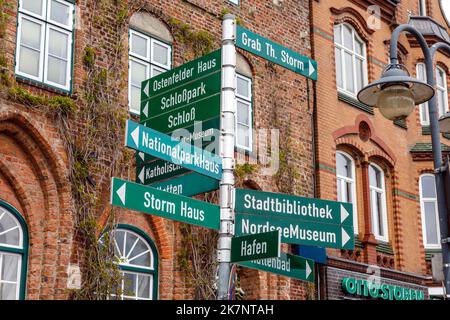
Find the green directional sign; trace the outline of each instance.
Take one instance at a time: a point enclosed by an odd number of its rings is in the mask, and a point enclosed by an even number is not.
[[[218,93],[193,103],[185,105],[179,108],[162,113],[150,118],[144,122],[140,121],[147,126],[164,133],[172,132],[178,129],[193,126],[195,122],[204,121],[214,118],[219,118],[220,112],[220,102],[221,98],[220,93]],[[204,130],[211,128],[203,125],[200,127]],[[216,129],[220,127],[212,127]]]
[[[273,273],[293,278],[310,282],[314,282],[314,261],[312,260],[297,256],[291,254],[281,253],[280,257],[270,258],[250,261],[240,262],[238,264],[245,267]]]
[[[169,91],[152,96],[146,101],[141,101],[141,114],[140,121],[141,123],[153,117],[159,116],[164,113],[173,112],[175,110],[184,109],[185,113],[188,105],[192,106],[214,95],[220,94],[221,90],[221,70],[199,79],[194,80],[180,87],[176,87]],[[219,109],[220,107],[220,100],[219,102]]]
[[[127,119],[125,133],[125,146],[148,154],[184,167],[187,169],[206,175],[220,181],[222,173],[222,160],[220,157],[202,149],[186,143],[174,140],[169,136],[152,129],[139,124]]]
[[[136,167],[136,182],[146,185],[152,184],[156,182],[164,180],[184,174],[188,173],[189,170],[183,167],[170,162],[159,159],[158,160],[148,163],[143,164]]]
[[[219,230],[220,218],[220,210],[219,206],[198,200],[183,196],[177,195],[139,184],[134,183],[116,178],[112,178],[111,193],[111,204],[117,206],[137,211],[199,226],[215,230]]]
[[[235,211],[242,213],[260,214],[277,218],[288,218],[297,219],[305,221],[336,224],[340,225],[353,226],[353,209],[351,204],[333,201],[295,196],[286,194],[266,192],[244,189],[236,189],[235,198]]]
[[[245,261],[276,257],[280,257],[281,241],[281,235],[279,231],[271,231],[271,232],[235,237],[232,238],[231,247],[231,262]]]
[[[340,249],[354,249],[354,234],[352,226],[343,226],[335,224],[331,224],[303,221],[296,219],[282,217],[276,218],[271,216],[237,213],[235,229],[236,235],[254,234],[277,230],[281,231],[282,242],[286,243],[310,245]]]
[[[297,73],[317,81],[317,62],[307,57],[293,51],[257,34],[250,31],[240,26],[237,26],[237,31],[236,46],[284,67]]]
[[[180,66],[153,77],[142,82],[141,88],[141,101],[144,101],[155,95],[163,93],[190,82],[195,79],[203,77],[221,69],[221,49],[219,49],[201,57],[186,63]]]
[[[189,197],[211,191],[219,189],[219,181],[215,179],[193,172],[183,175],[167,180],[150,184],[150,186],[160,190]]]

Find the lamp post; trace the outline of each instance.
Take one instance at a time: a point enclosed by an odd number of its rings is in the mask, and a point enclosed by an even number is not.
[[[438,49],[445,50],[450,53],[450,46],[444,43],[436,43],[430,48],[422,34],[411,25],[404,24],[397,27],[393,32],[391,37],[390,58],[390,63],[383,73],[380,79],[375,81],[362,89],[358,94],[358,100],[368,105],[379,108],[381,113],[390,120],[405,119],[413,110],[415,105],[428,101],[431,134],[434,163],[439,219],[443,263],[444,283],[444,295],[450,294],[450,257],[448,227],[448,216],[445,195],[440,136],[440,124],[443,130],[450,129],[450,114],[448,113],[438,120],[438,113],[434,91],[435,83],[433,61],[434,55]],[[398,40],[401,32],[409,32],[417,39],[424,54],[427,79],[427,83],[411,77],[398,62],[397,51]]]

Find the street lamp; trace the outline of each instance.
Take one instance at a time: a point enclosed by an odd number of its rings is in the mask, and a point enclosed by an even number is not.
[[[434,89],[424,82],[410,76],[406,69],[404,70],[401,69],[402,65],[396,64],[389,64],[383,72],[381,78],[364,87],[358,94],[358,100],[372,107],[378,107],[383,116],[390,120],[400,120],[406,118],[413,110],[415,105],[428,101],[434,94]]]
[[[438,49],[450,52],[450,46],[445,43],[436,43],[430,48],[422,34],[410,24],[404,24],[397,27],[392,33],[390,51],[390,63],[383,73],[381,78],[362,89],[358,94],[358,99],[363,103],[379,108],[381,113],[387,118],[391,120],[404,119],[412,112],[415,105],[428,101],[428,105],[433,156],[434,160],[435,179],[437,194],[440,233],[442,253],[445,297],[450,294],[450,240],[448,230],[448,214],[446,204],[446,199],[444,179],[444,171],[442,163],[442,154],[440,138],[441,131],[450,131],[450,114],[448,113],[438,120],[438,112],[434,90],[435,85],[433,59]],[[411,78],[407,72],[402,70],[398,62],[397,52],[399,35],[403,32],[408,32],[416,38],[424,54],[427,80],[425,83],[417,79]]]

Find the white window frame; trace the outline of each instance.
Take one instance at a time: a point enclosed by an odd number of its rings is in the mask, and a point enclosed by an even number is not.
[[[170,70],[172,65],[172,46],[153,37],[141,32],[131,28],[129,28],[129,33],[128,68],[129,72],[128,77],[128,104],[129,112],[136,115],[140,115],[140,110],[136,111],[137,110],[132,109],[131,102],[131,85],[132,87],[131,78],[132,77],[131,70],[131,61],[145,65],[146,65],[146,79],[152,78],[154,70],[159,70],[157,71],[164,72]],[[168,65],[164,65],[153,60],[153,44],[156,44],[163,46],[168,49]],[[149,56],[143,56],[139,54],[135,53],[131,51],[133,38],[132,35],[137,35],[135,36],[141,37],[147,40],[147,52],[145,53]]]
[[[387,212],[386,194],[385,175],[383,170],[377,165],[373,163],[369,164],[380,171],[381,177],[381,181],[382,189],[371,185],[370,180],[370,175],[368,171],[369,176],[370,202],[372,223],[372,231],[376,239],[380,241],[387,242],[389,241],[388,219]],[[383,225],[382,227],[384,232],[384,236],[380,236],[380,228],[378,220],[378,216],[376,216],[377,212],[375,210],[375,201],[377,192],[382,195],[382,206],[381,211],[383,221]]]
[[[13,245],[2,243],[0,243],[0,275],[2,274],[2,257],[5,255],[13,255],[18,257],[18,265],[16,278],[17,280],[16,282],[1,280],[1,276],[0,279],[0,283],[7,283],[16,284],[16,294],[15,299],[19,301],[21,290],[22,272],[23,254],[13,252],[9,252],[1,249],[1,247],[6,248],[24,249],[24,232],[22,227],[19,221],[15,216],[15,215],[5,208],[0,206],[0,220],[4,215],[8,215],[16,222],[16,226],[19,230],[19,245]]]
[[[420,121],[420,122],[422,126],[428,126],[430,125],[429,118],[429,109],[428,102],[424,102],[424,103],[419,105]],[[416,64],[416,75],[417,79],[427,82],[426,69],[426,67],[424,63],[420,62]],[[419,69],[419,68],[423,68],[423,74]],[[425,115],[422,110],[423,108],[425,111]]]
[[[70,76],[71,64],[71,55],[70,53],[72,45],[72,33],[64,29],[54,26],[47,24],[46,33],[48,37],[49,33],[49,30],[52,29],[58,32],[65,33],[68,37],[67,36],[68,59],[64,61],[66,61],[66,84],[62,85],[51,81],[47,79],[48,73],[48,68],[44,68],[44,82],[53,86],[66,90],[70,89],[71,74]],[[44,56],[44,64],[48,66],[49,48],[49,41],[46,41]],[[57,58],[61,60],[65,60],[59,57]]]
[[[437,193],[435,184],[434,185],[436,197],[434,198],[427,198],[423,197],[422,178],[429,176],[433,178],[434,183],[435,183],[435,177],[433,174],[422,174],[419,178],[419,190],[420,200],[421,216],[422,224],[423,242],[425,249],[441,249],[441,244],[427,244],[427,233],[425,213],[425,208],[424,206],[425,202],[433,202],[435,205],[435,213],[437,232],[437,236],[438,242],[440,239],[440,233],[439,216],[438,212]]]
[[[336,80],[336,86],[338,91],[346,95],[356,98],[357,94],[357,76],[356,59],[362,60],[363,64],[363,72],[361,88],[367,85],[368,80],[367,63],[367,46],[364,40],[359,36],[354,27],[347,23],[342,23],[334,26],[334,32],[338,27],[341,35],[341,44],[337,43],[335,38],[334,41],[334,47],[341,51],[342,82],[345,88],[347,80],[348,75],[346,74],[345,61],[345,52],[349,53],[352,57],[353,69],[354,88],[356,92],[352,92],[340,87],[337,82],[337,77]],[[350,50],[344,46],[344,26],[348,26],[352,33],[352,50]],[[363,44],[362,50],[363,56],[357,53],[355,48],[355,38]],[[336,67],[336,78],[339,71]]]
[[[356,173],[355,162],[353,158],[348,154],[340,150],[335,153],[342,155],[350,161],[352,166],[351,171],[353,178],[349,178],[338,174],[337,165],[337,160],[336,163],[336,170],[337,184],[340,184],[340,189],[343,190],[346,182],[351,184],[351,188],[353,203],[352,201],[353,213],[353,220],[354,234],[358,234],[359,230],[358,225],[357,200],[356,195]],[[338,198],[339,200],[339,193]]]
[[[43,15],[38,15],[32,12],[23,9],[23,0],[19,0],[18,25],[16,40],[16,56],[15,73],[20,76],[66,91],[70,91],[72,78],[72,49],[74,32],[73,28],[74,24],[73,20],[74,16],[75,5],[71,2],[61,0],[43,0],[42,11]],[[20,65],[20,61],[22,21],[24,19],[25,19],[41,25],[41,36],[39,63],[39,72],[37,77],[26,73],[19,70]],[[66,79],[66,83],[63,85],[47,80],[47,74],[49,37],[48,36],[50,28],[64,33],[68,35],[67,52]],[[51,5],[49,4],[51,1],[55,1],[69,6],[69,24],[65,25],[50,19],[50,11]]]
[[[436,90],[439,91],[443,92],[444,102],[444,112],[443,114],[440,112],[439,103],[438,96],[436,93],[436,105],[438,109],[438,115],[439,117],[445,114],[445,113],[449,111],[448,99],[447,80],[447,74],[445,70],[439,66],[437,66],[436,69]],[[440,86],[438,83],[437,78],[438,72],[442,72],[443,76],[444,84],[444,86]]]
[[[249,124],[239,123],[237,113],[235,118],[236,136],[235,141],[236,147],[250,152],[252,151],[253,143],[253,129],[252,106],[253,108],[252,99],[253,99],[252,94],[252,80],[250,77],[246,76],[236,73],[236,77],[235,82],[237,88],[237,79],[239,78],[245,80],[248,84],[248,88],[249,96],[247,97],[241,95],[237,93],[237,89],[236,90],[236,98],[237,102],[240,102],[248,106],[248,114]],[[240,145],[238,142],[238,123],[249,127],[249,146]]]

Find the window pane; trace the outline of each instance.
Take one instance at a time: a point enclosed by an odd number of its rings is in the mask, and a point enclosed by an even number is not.
[[[343,25],[344,31],[343,29],[344,46],[349,49],[353,51],[353,46],[352,31],[349,26],[345,25]]]
[[[336,77],[337,85],[339,88],[343,88],[342,63],[341,49],[335,48],[336,70]]]
[[[363,87],[364,71],[364,67],[363,61],[357,58],[356,59],[356,78],[357,76],[356,83],[356,91],[358,91]]]
[[[369,180],[370,186],[378,187],[379,189],[380,185],[380,173],[378,169],[371,165],[369,167]]]
[[[0,221],[0,243],[9,245],[18,246],[20,245],[20,230],[19,226],[15,220],[10,213],[6,212],[5,213]]]
[[[147,79],[147,70],[148,66],[145,65],[132,60],[131,63],[131,70],[130,68],[131,76],[131,84],[135,85],[139,87],[141,86],[142,81],[143,81]]]
[[[42,8],[43,0],[23,0],[22,3],[22,8],[26,10],[34,13],[41,16],[42,14]]]
[[[238,101],[237,104],[237,122],[243,124],[249,125],[249,106],[246,104],[240,101]]]
[[[244,97],[249,98],[250,98],[249,85],[249,81],[245,79],[238,77],[237,78],[237,94]]]
[[[337,170],[337,174],[341,176],[352,178],[352,164],[351,160],[347,158],[347,157],[340,153],[337,153],[336,156]]]
[[[128,273],[124,273],[124,284],[123,295],[128,296],[136,296],[136,274]]]
[[[148,246],[144,241],[140,240],[136,245],[131,253],[129,257],[129,259],[131,259],[135,257],[144,252],[149,251],[150,248]],[[141,257],[145,257],[144,260],[138,260],[139,258],[134,259],[137,260],[145,264],[142,264],[140,263],[142,266],[151,267],[150,262],[146,255],[145,255]],[[134,260],[132,262],[136,263]],[[148,257],[150,256],[149,254]]]
[[[147,58],[148,59],[147,47],[147,43],[149,40],[145,38],[134,33],[132,33],[131,36],[132,37],[131,42],[131,52]]]
[[[346,84],[346,88],[349,92],[353,92],[355,91],[354,86],[354,82],[353,63],[353,56],[346,52],[344,52],[345,62],[345,66]]]
[[[153,61],[163,65],[168,66],[169,64],[169,50],[167,47],[160,44],[156,42],[153,42],[152,54],[153,56]]]
[[[64,33],[57,31],[53,29],[49,29],[49,54],[62,58],[67,59],[68,55],[68,35]]]
[[[444,82],[445,84],[444,78],[444,74],[445,74],[442,70],[438,68],[436,74],[437,72],[436,78],[436,82],[438,86],[443,87],[444,87]]]
[[[127,237],[126,244],[125,254],[127,257],[130,253],[130,251],[138,238],[136,235],[130,232],[127,232],[126,235]],[[130,255],[129,258],[131,257]]]
[[[124,231],[118,230],[114,232],[114,238],[117,244],[118,249],[120,252],[121,257],[123,254],[124,234]]]
[[[362,42],[357,39],[355,39],[355,52],[360,55],[363,55],[363,51],[364,45],[363,47],[363,42]]]
[[[377,192],[376,194],[377,208],[378,225],[379,230],[379,234],[380,236],[384,236],[385,232],[384,231],[383,211],[382,194]]]
[[[21,25],[21,44],[23,44],[27,46],[35,49],[40,50],[41,38],[41,30],[42,26],[39,24],[26,19],[21,19],[22,24]]]
[[[37,51],[26,48],[22,46],[21,46],[20,50],[19,61],[19,71],[37,77],[39,76],[39,67],[40,53]]]
[[[3,256],[2,270],[2,274],[0,276],[0,280],[7,281],[17,282],[18,267],[19,261],[19,255],[5,254]]]
[[[0,300],[14,300],[16,299],[16,295],[17,285],[15,284],[4,283],[0,283]]]
[[[421,117],[421,123],[424,124],[428,124],[429,122],[429,118],[428,103],[424,103],[420,105]]]
[[[153,66],[152,66],[151,70],[151,74],[150,77],[153,77],[165,72],[167,70],[160,69]]]
[[[426,236],[426,243],[429,244],[438,244],[438,237],[436,219],[436,203],[434,202],[425,202],[424,205],[425,214]]]
[[[148,252],[131,261],[129,261],[129,264],[141,266],[147,267],[151,266],[151,257],[150,252]]]
[[[63,60],[49,56],[48,61],[47,80],[56,83],[63,85],[67,84],[66,83],[66,74],[67,62]]]
[[[339,26],[335,26],[334,31],[334,39],[335,43],[342,44],[341,31],[341,29],[342,25],[337,25]]]
[[[139,298],[150,298],[150,276],[146,275],[140,275],[142,274],[138,275],[138,294],[137,294]]]
[[[422,184],[421,186],[422,192],[422,197],[427,198],[436,198],[436,191],[435,184],[435,180],[433,176],[422,176],[421,180]]]
[[[248,127],[241,124],[238,124],[237,127],[237,141],[238,145],[245,147],[249,147],[250,143],[249,142],[249,129]]]
[[[71,25],[70,24],[70,20],[69,22],[70,16],[70,6],[59,2],[54,0],[51,1],[50,14],[50,19],[57,22],[67,26]]]
[[[138,113],[140,112],[140,96],[141,92],[140,88],[133,86],[131,86],[130,89],[131,90],[130,95],[130,109]]]

